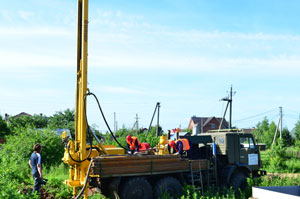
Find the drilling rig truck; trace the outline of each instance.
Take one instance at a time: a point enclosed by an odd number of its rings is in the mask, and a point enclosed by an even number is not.
[[[179,155],[170,154],[165,148],[168,138],[165,136],[160,137],[160,141],[155,150],[151,150],[146,153],[140,153],[133,155],[126,154],[126,147],[104,146],[88,124],[86,107],[87,98],[91,96],[95,97],[106,124],[107,123],[98,100],[94,94],[90,92],[87,86],[88,24],[88,0],[78,0],[77,52],[77,71],[75,113],[75,139],[71,140],[66,134],[62,135],[63,141],[65,145],[65,153],[63,158],[63,162],[69,165],[69,178],[64,183],[72,187],[74,196],[88,198],[88,188],[95,188],[100,189],[103,194],[111,198],[132,199],[143,199],[159,198],[162,192],[166,192],[174,198],[180,197],[182,185],[186,183],[201,191],[212,184],[216,186],[231,186],[235,189],[244,189],[247,185],[247,177],[257,177],[266,173],[260,170],[261,164],[259,149],[253,138],[252,134],[243,132],[238,130],[223,130],[215,132],[204,133],[196,136],[187,136],[183,137],[191,141],[192,158],[188,159]],[[94,138],[98,144],[92,145]],[[117,139],[112,135],[118,144]]]

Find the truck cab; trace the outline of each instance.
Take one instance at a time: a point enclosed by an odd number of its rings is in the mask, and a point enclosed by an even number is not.
[[[201,158],[205,158],[209,159],[216,164],[216,168],[218,175],[218,180],[220,184],[227,185],[231,186],[236,189],[240,188],[242,189],[247,186],[247,182],[246,178],[250,176],[252,178],[267,174],[266,172],[261,170],[262,164],[260,157],[259,147],[256,144],[252,134],[250,133],[246,133],[241,130],[235,129],[224,129],[226,130],[214,131],[210,131],[194,136],[184,136],[192,142],[192,156],[196,159]],[[217,146],[216,147],[216,155],[212,151],[213,145]]]

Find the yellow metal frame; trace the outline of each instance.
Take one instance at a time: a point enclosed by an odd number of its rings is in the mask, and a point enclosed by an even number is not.
[[[88,92],[87,83],[87,71],[88,67],[87,63],[88,49],[88,0],[78,0],[78,15],[77,38],[77,75],[76,88],[75,111],[75,138],[74,143],[72,140],[68,141],[67,147],[65,149],[64,157],[62,158],[63,162],[70,165],[69,174],[69,179],[64,181],[64,183],[72,187],[73,187],[73,195],[76,196],[77,194],[77,188],[83,186],[86,180],[86,176],[90,162],[89,160],[83,161],[87,158],[88,154],[86,148],[95,147],[101,149],[101,153],[106,154],[124,154],[124,150],[113,146],[108,147],[106,151],[105,147],[100,143],[94,146],[86,145],[86,139],[87,125],[85,115],[85,110],[86,104],[85,97]],[[93,148],[91,153],[90,158],[98,156],[98,151]],[[87,193],[88,183],[83,194],[84,198],[87,198]],[[68,139],[65,133],[62,136],[63,139]],[[92,177],[101,177],[99,176],[89,176]]]
[[[68,145],[69,151],[65,148],[65,153],[63,159],[64,162],[70,165],[69,174],[69,179],[65,181],[65,185],[66,184],[73,187],[73,194],[76,195],[77,193],[77,188],[83,186],[86,179],[85,179],[87,171],[89,165],[89,161],[77,162],[73,161],[69,156],[71,155],[73,159],[79,161],[83,160],[87,158],[87,153],[86,148],[91,146],[86,146],[86,132],[87,126],[85,116],[85,104],[84,99],[86,94],[88,90],[87,85],[87,76],[88,36],[88,0],[78,0],[78,15],[77,38],[77,75],[76,94],[75,117],[75,141],[69,141]],[[94,157],[98,156],[98,152],[94,149],[93,150],[90,157]],[[87,187],[84,193],[84,198],[87,198]],[[104,148],[103,146],[99,146],[100,148]]]

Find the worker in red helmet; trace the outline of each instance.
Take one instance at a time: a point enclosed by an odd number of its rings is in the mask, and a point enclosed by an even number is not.
[[[134,154],[134,153],[139,151],[140,145],[140,141],[136,138],[138,137],[128,135],[126,138],[127,143],[127,147],[129,150],[128,152],[132,154]]]
[[[134,154],[140,151],[147,151],[145,150],[150,149],[150,145],[147,143],[140,143],[140,142],[137,137],[128,135],[126,138],[128,151],[130,154]]]
[[[189,140],[185,138],[180,139],[182,138],[179,139],[175,141],[171,140],[169,143],[170,148],[173,149],[173,153],[176,154],[181,154],[179,155],[183,156],[185,151],[186,153],[188,158],[191,158],[191,144]]]

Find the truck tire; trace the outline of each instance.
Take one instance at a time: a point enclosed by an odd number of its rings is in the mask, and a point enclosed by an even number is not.
[[[161,198],[161,194],[165,194],[166,193],[172,198],[177,199],[175,198],[180,198],[182,194],[182,187],[180,183],[176,178],[172,177],[164,177],[156,182],[154,189],[154,198],[157,199]]]
[[[145,178],[141,177],[134,177],[136,178],[131,178],[124,182],[123,183],[123,184],[120,191],[120,198],[123,199],[152,199],[152,187],[151,185]]]
[[[242,172],[237,172],[236,174],[235,172],[231,178],[230,183],[229,185],[236,191],[240,190],[244,191],[248,185],[247,180],[247,176]]]

